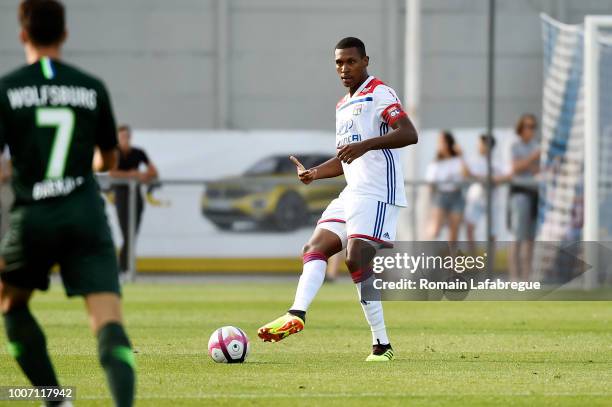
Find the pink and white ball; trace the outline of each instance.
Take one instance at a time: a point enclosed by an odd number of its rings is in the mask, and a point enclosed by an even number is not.
[[[250,350],[250,343],[248,338],[244,331],[239,328],[231,326],[224,326],[213,332],[208,343],[208,354],[216,363],[240,363],[244,362],[248,355]]]

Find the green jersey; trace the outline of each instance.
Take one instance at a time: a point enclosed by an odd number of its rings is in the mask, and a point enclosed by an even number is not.
[[[22,67],[7,75],[0,78],[0,149],[9,146],[13,168],[13,184],[16,205],[26,204],[47,199],[65,197],[88,184],[95,183],[92,167],[93,154],[95,144],[105,151],[115,148],[117,144],[116,128],[109,97],[105,87],[101,81],[65,63],[47,58],[43,58],[36,63]]]

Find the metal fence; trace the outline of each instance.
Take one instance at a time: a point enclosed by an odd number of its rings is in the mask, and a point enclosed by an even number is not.
[[[400,230],[399,237],[403,240],[423,240],[427,238],[425,230],[428,219],[427,214],[431,206],[429,199],[428,189],[438,184],[421,180],[405,182],[406,193],[409,198],[409,208],[405,212],[404,217],[399,226]],[[136,248],[137,235],[136,224],[137,199],[136,195],[143,186],[138,181],[130,179],[113,179],[106,176],[99,176],[98,180],[103,191],[112,190],[112,186],[123,185],[127,186],[129,191],[128,208],[128,217],[127,238],[132,244],[127,245],[127,253],[128,263],[127,278],[132,281],[136,275],[136,261],[137,257]],[[198,199],[197,195],[205,197],[207,187],[219,182],[205,179],[161,179],[154,182],[161,187],[189,187],[190,200]],[[167,225],[170,233],[170,226],[174,224],[173,216],[183,216],[178,207],[174,215],[170,212],[161,215],[151,214],[146,216],[157,216],[164,219],[156,219],[155,222]],[[498,223],[503,221],[498,217],[505,215],[505,205],[507,200],[500,198],[500,202],[493,203],[499,207],[493,220]],[[480,181],[466,181],[453,183],[456,186],[464,190],[469,186]],[[538,185],[536,180],[513,180],[514,183],[521,182],[527,185]],[[336,185],[339,189],[343,187],[344,182],[332,180],[327,185]],[[503,191],[507,188],[507,182],[495,186]],[[228,240],[234,239],[240,236],[236,233],[229,236]],[[508,235],[500,234],[501,240],[509,240]],[[251,239],[257,239],[259,235],[251,234]],[[168,241],[174,241],[175,237],[167,236]],[[299,249],[301,243],[296,243],[295,248]],[[280,235],[277,239],[288,240]],[[487,188],[486,183],[482,182],[485,189]],[[208,243],[202,243],[203,247]],[[176,244],[181,245],[177,240]],[[269,234],[264,237],[269,238]]]

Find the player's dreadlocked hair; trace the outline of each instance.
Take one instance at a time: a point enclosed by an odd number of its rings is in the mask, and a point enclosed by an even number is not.
[[[366,51],[364,43],[359,39],[355,37],[347,37],[342,39],[336,44],[335,49],[357,48],[361,57],[366,57]]]
[[[43,46],[48,46],[57,44],[62,40],[65,33],[65,10],[63,5],[57,0],[22,0],[18,10],[18,17],[20,25],[27,33],[30,39],[34,45]]]

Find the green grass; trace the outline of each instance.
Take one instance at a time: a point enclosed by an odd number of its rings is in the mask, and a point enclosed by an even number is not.
[[[468,405],[529,406],[537,405],[612,406],[612,302],[389,302],[385,304],[386,320],[397,357],[393,363],[372,365],[363,362],[370,349],[370,334],[351,284],[328,285],[323,288],[310,311],[305,331],[280,343],[261,343],[255,335],[258,326],[280,315],[290,303],[295,289],[293,284],[276,283],[266,284],[152,284],[127,286],[124,292],[127,326],[137,354],[139,406],[335,405],[420,406]],[[50,293],[36,295],[32,305],[47,334],[49,348],[62,383],[77,387],[77,406],[109,406],[110,402],[103,375],[97,363],[96,343],[89,331],[81,299],[66,300],[57,285]],[[239,365],[214,364],[206,354],[208,337],[216,327],[230,324],[244,328],[252,341],[252,352],[246,364]],[[6,352],[5,339],[3,335],[0,340],[0,385],[27,385],[26,380]],[[22,403],[0,401],[0,405],[18,406]]]

